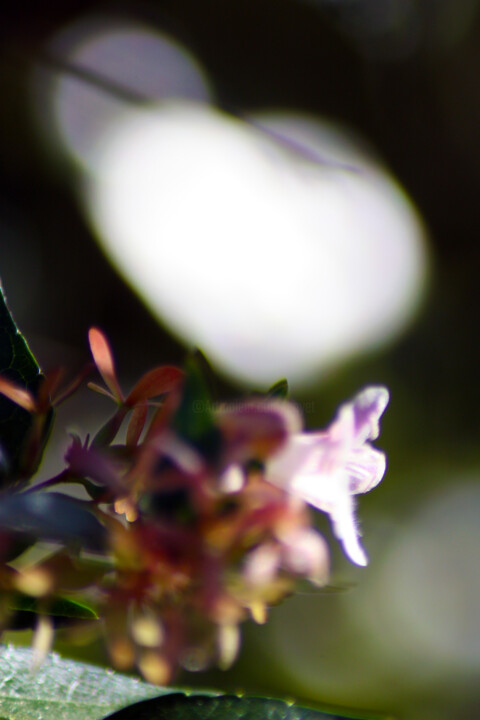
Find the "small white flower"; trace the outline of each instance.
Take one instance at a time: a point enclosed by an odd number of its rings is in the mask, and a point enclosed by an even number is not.
[[[324,432],[301,433],[291,435],[285,446],[267,463],[266,479],[306,502],[330,515],[334,531],[351,561],[359,565],[366,565],[368,560],[359,540],[359,532],[356,525],[353,495],[368,492],[380,482],[385,472],[386,462],[385,454],[372,446],[368,441],[377,439],[379,432],[379,420],[387,405],[389,398],[388,390],[383,387],[370,386],[356,396],[352,401],[341,406],[333,423]]]

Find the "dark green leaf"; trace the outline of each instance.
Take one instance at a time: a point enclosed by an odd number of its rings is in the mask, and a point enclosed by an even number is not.
[[[373,716],[347,713],[335,714],[288,704],[282,701],[263,698],[228,696],[205,692],[201,695],[189,695],[174,689],[159,688],[102,668],[62,659],[54,654],[49,654],[39,668],[33,671],[34,653],[29,649],[2,646],[0,650],[0,718],[11,720],[99,720],[231,720],[373,720]]]
[[[215,457],[219,447],[220,435],[215,425],[214,410],[212,402],[200,364],[196,357],[190,356],[185,363],[185,377],[181,402],[174,419],[173,426],[177,433],[185,440],[194,446],[206,457],[211,458]]]
[[[286,399],[288,397],[289,391],[288,381],[285,379],[281,379],[274,384],[268,391],[268,396],[273,397],[277,397],[282,399]]]
[[[41,378],[40,369],[27,344],[26,340],[19,332],[7,307],[3,294],[0,289],[0,374],[11,380],[35,394],[38,388]],[[4,467],[0,469],[3,478],[14,475],[19,464],[20,454],[31,425],[32,417],[29,413],[2,395],[0,395],[0,446],[5,456]]]
[[[4,563],[8,563],[16,559],[30,547],[37,542],[35,536],[20,532],[20,534],[10,530],[2,531],[0,528],[0,560]]]
[[[123,709],[109,716],[103,720],[355,720],[373,720],[372,716],[351,715],[328,713],[275,699],[252,697],[239,697],[231,695],[226,695],[214,697],[202,695],[188,695],[177,693],[170,695],[143,701]]]
[[[169,691],[102,668],[62,659],[53,653],[49,655],[37,670],[32,671],[34,656],[30,649],[2,646],[0,650],[0,716],[13,720],[100,720],[107,714],[130,703],[134,703],[142,699],[156,697]]]
[[[121,406],[123,407],[118,408],[114,415],[101,427],[93,439],[92,444],[95,447],[103,447],[112,443],[118,432],[128,412],[128,408]]]
[[[80,544],[85,548],[93,550],[100,550],[104,547],[106,532],[104,527],[97,519],[88,508],[88,503],[54,492],[29,492],[3,496],[0,506],[0,529],[21,532],[46,540],[56,541],[76,546]]]
[[[48,608],[49,614],[55,617],[65,617],[87,619],[95,619],[98,617],[94,610],[84,603],[73,599],[62,597],[58,597],[49,602]],[[9,600],[9,607],[16,610],[23,611],[28,611],[34,613],[38,612],[39,601],[32,597],[18,593]]]

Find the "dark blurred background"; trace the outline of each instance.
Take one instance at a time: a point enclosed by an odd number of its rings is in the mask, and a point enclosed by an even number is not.
[[[429,288],[417,314],[392,343],[346,360],[318,382],[299,389],[294,398],[311,408],[306,421],[312,427],[327,423],[337,404],[367,382],[386,383],[393,394],[379,443],[390,457],[387,478],[373,494],[360,499],[360,514],[370,561],[369,569],[358,571],[334,551],[333,583],[344,589],[332,594],[300,595],[274,610],[267,627],[248,627],[240,660],[232,672],[180,677],[180,681],[255,692],[268,692],[422,720],[474,719],[480,717],[480,570],[479,332],[480,52],[480,9],[477,0],[163,0],[139,2],[65,2],[60,4],[12,3],[2,11],[0,63],[0,276],[13,315],[43,367],[63,364],[77,370],[87,357],[86,335],[89,325],[102,326],[116,350],[120,375],[126,383],[153,364],[182,361],[186,348],[166,330],[116,272],[97,243],[76,192],[81,171],[48,139],[48,83],[57,76],[79,76],[74,57],[60,54],[54,40],[68,28],[93,16],[151,28],[181,43],[203,67],[216,105],[241,116],[268,109],[309,113],[352,130],[370,146],[416,205],[428,234]],[[86,429],[105,408],[99,398],[90,403],[81,396],[58,426],[65,420]],[[102,90],[102,68],[80,79],[108,95],[126,85],[109,79]],[[141,77],[138,86],[130,80],[125,104],[139,103],[150,94]],[[222,375],[218,384],[224,396],[238,392],[236,382]],[[91,648],[84,656],[104,662]],[[42,87],[45,91],[45,113],[42,120]]]

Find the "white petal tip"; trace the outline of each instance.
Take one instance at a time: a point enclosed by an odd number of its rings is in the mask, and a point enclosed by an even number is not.
[[[357,543],[354,547],[351,543],[348,547],[344,545],[344,549],[347,556],[354,564],[364,567],[368,565],[368,558],[365,552],[361,546]]]
[[[357,395],[357,400],[359,400],[363,403],[370,405],[376,405],[378,410],[379,416],[383,413],[390,399],[390,394],[388,389],[384,386],[380,386],[372,385],[373,386],[368,386]]]

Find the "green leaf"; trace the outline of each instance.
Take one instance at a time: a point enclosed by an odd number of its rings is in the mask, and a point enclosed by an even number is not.
[[[268,391],[267,395],[271,397],[277,397],[282,399],[286,399],[288,397],[289,391],[288,381],[285,379],[281,379],[271,386]]]
[[[38,669],[33,669],[34,653],[31,649],[9,646],[0,646],[0,720],[208,720],[315,720],[374,720],[373,716],[358,714],[335,714],[291,704],[276,699],[230,696],[206,691],[201,694],[187,694],[176,689],[160,688],[103,668],[63,659],[55,654],[49,654]]]
[[[176,412],[173,422],[173,428],[183,439],[193,445],[207,458],[212,459],[218,451],[220,440],[219,432],[215,425],[214,408],[205,378],[199,360],[196,356],[190,356],[187,360],[184,367],[185,377],[181,402]]]
[[[35,394],[38,388],[41,378],[40,368],[31,352],[25,339],[19,332],[7,307],[3,294],[0,289],[0,374],[13,381]],[[5,455],[7,467],[3,470],[2,475],[14,475],[19,462],[19,457],[26,437],[31,426],[32,418],[29,413],[2,395],[0,395],[0,443],[1,449]]]
[[[31,649],[3,645],[0,650],[0,718],[11,720],[98,720],[124,706],[148,698],[157,697],[170,691],[94,666],[63,659],[55,654],[50,654],[37,670],[32,670],[34,655]]]
[[[86,619],[96,619],[99,617],[93,609],[83,602],[63,597],[58,597],[50,601],[48,607],[48,614],[55,617],[64,617]],[[33,597],[17,593],[9,601],[9,608],[21,611],[26,611],[34,613],[42,612],[42,603]]]
[[[373,720],[372,716],[349,715],[326,713],[322,711],[297,705],[274,699],[253,697],[239,697],[232,695],[226,695],[214,697],[202,695],[188,695],[176,693],[170,695],[140,702],[109,715],[105,720],[267,720],[363,720]]]

